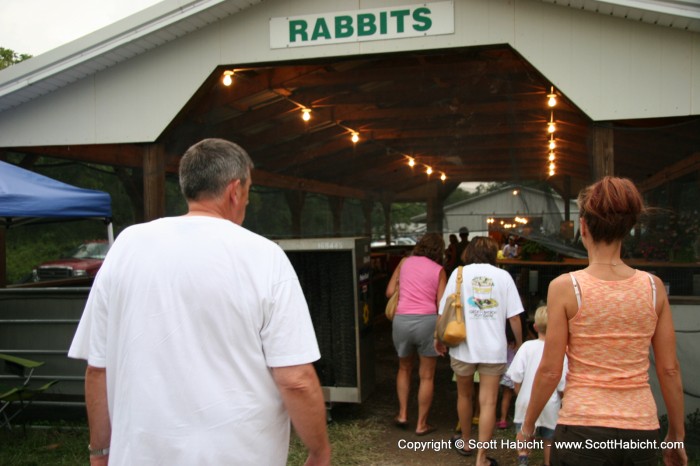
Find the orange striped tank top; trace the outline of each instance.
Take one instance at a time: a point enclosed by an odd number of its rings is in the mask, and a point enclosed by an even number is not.
[[[599,279],[582,270],[571,274],[579,303],[579,311],[569,322],[568,361],[568,374],[558,423],[565,425],[596,426],[625,429],[652,430],[659,428],[656,406],[648,383],[649,349],[656,325],[655,298],[656,292],[650,275],[637,270],[631,278],[618,281],[607,281]]]

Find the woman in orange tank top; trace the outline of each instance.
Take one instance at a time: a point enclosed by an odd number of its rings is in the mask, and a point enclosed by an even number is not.
[[[634,226],[645,209],[641,195],[629,179],[606,177],[582,191],[578,198],[581,240],[588,252],[589,266],[583,270],[559,276],[550,283],[547,302],[549,321],[544,353],[536,377],[529,406],[517,440],[526,441],[533,439],[536,419],[560,380],[565,353],[569,362],[566,387],[555,435],[551,459],[553,464],[570,465],[617,464],[656,465],[660,444],[657,411],[648,381],[649,345],[653,346],[657,374],[668,414],[669,426],[665,441],[678,443],[662,450],[665,465],[686,465],[683,393],[670,306],[663,284],[658,277],[631,268],[621,261],[621,242]],[[566,447],[556,442],[569,442]]]

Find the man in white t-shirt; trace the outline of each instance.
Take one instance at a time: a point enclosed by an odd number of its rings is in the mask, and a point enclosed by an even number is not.
[[[538,333],[538,339],[527,341],[520,347],[506,373],[514,382],[517,395],[514,417],[514,426],[517,434],[519,432],[525,416],[530,399],[535,376],[541,360],[544,348],[548,317],[546,306],[541,306],[535,312],[535,329]],[[558,414],[561,406],[561,394],[565,387],[565,381],[567,369],[567,359],[564,355],[564,365],[561,378],[559,383],[536,422],[536,436],[544,441],[544,464],[550,464],[551,444],[558,418]],[[518,451],[519,457],[518,462],[519,466],[527,465],[528,455],[527,449],[522,449]]]
[[[246,152],[234,143],[218,139],[206,139],[188,149],[180,162],[180,186],[189,206],[187,215],[161,219],[127,228],[118,237],[107,256],[92,289],[68,356],[87,360],[86,401],[90,431],[90,465],[240,465],[284,465],[287,460],[291,423],[309,451],[308,465],[330,465],[330,452],[323,395],[313,364],[320,356],[308,308],[295,271],[283,251],[274,243],[241,227],[248,199],[253,164]]]

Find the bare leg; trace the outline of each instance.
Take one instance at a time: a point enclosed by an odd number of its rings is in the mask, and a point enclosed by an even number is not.
[[[419,356],[419,375],[420,381],[418,395],[418,416],[416,432],[422,432],[428,429],[428,425],[427,421],[433,398],[434,386],[434,379],[437,357],[429,357]]]
[[[399,403],[399,412],[396,418],[397,422],[403,422],[407,421],[408,400],[410,395],[411,375],[415,358],[415,354],[410,356],[399,358],[399,368],[397,374],[396,385],[397,395]]]
[[[507,422],[507,417],[510,406],[511,400],[512,400],[513,390],[509,388],[504,386],[502,391],[501,406],[500,413],[500,417],[499,421],[503,422]]]
[[[498,389],[501,376],[489,375],[480,374],[479,400],[480,406],[479,429],[478,441],[484,445],[492,439],[494,429],[496,414],[496,408],[498,396]],[[490,466],[486,456],[487,452],[486,448],[480,448],[477,453],[476,466]]]
[[[462,433],[462,438],[465,442],[469,441],[471,435],[472,417],[473,408],[472,401],[472,397],[474,385],[473,376],[457,376],[457,411]]]
[[[552,440],[550,439],[544,439],[544,465],[550,466],[548,465],[552,464],[550,462]]]

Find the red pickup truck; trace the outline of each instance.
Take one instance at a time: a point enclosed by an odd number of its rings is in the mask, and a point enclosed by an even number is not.
[[[59,280],[73,278],[77,278],[94,277],[101,266],[109,248],[109,243],[104,240],[96,240],[83,243],[75,249],[67,254],[61,259],[45,262],[36,267],[32,272],[32,281]]]

